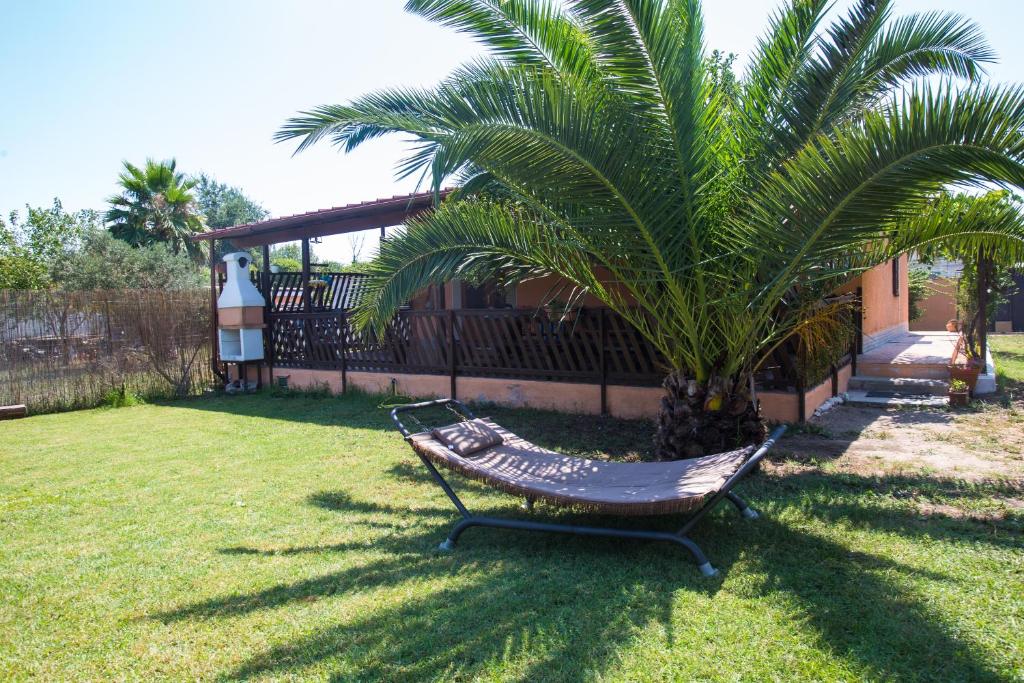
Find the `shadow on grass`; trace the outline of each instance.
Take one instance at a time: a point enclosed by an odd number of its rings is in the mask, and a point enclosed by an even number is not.
[[[732,568],[754,579],[736,587],[760,600],[784,592],[798,607],[801,627],[821,651],[844,660],[856,675],[886,679],[999,681],[982,656],[903,586],[901,577],[918,577],[937,582],[955,581],[945,575],[902,565],[879,555],[854,550],[799,527],[765,517],[752,523],[739,520],[732,509],[719,509],[695,536],[726,576],[709,579],[700,576],[683,550],[658,544],[480,529],[469,530],[452,556],[432,551],[456,518],[442,509],[422,511],[420,525],[376,538],[371,558],[358,566],[249,593],[204,600],[153,616],[164,622],[186,619],[221,619],[358,592],[399,591],[403,600],[337,620],[335,624],[258,653],[224,676],[228,679],[300,675],[307,667],[326,666],[334,679],[409,680],[511,676],[520,680],[590,680],[618,664],[620,650],[632,647],[631,633],[656,623],[663,629],[666,649],[679,645],[672,622],[693,616],[673,614],[677,594],[684,591],[701,610],[722,610],[708,621],[728,620],[728,601],[714,600]],[[793,507],[832,523],[845,519],[888,531],[917,535],[916,523],[903,511],[865,508],[841,488],[833,505],[818,505],[818,480],[787,481],[761,477],[749,483],[754,500],[768,498],[771,513]],[[344,514],[347,520],[405,514],[404,508],[356,500],[337,490],[311,495],[310,504]],[[366,543],[272,549],[230,548],[227,553],[284,555],[326,551],[366,553]],[[928,532],[976,541],[983,533],[931,528]],[[576,517],[544,507],[537,513],[544,517]]]
[[[740,597],[767,601],[781,593],[783,604],[796,606],[798,627],[826,657],[841,658],[856,678],[999,681],[984,654],[905,584],[913,578],[955,586],[960,579],[899,563],[879,554],[852,549],[808,528],[841,526],[913,539],[926,537],[955,545],[989,544],[998,548],[1021,548],[1019,529],[1001,524],[998,535],[974,520],[922,516],[903,500],[907,495],[939,500],[971,496],[971,491],[930,476],[877,478],[813,473],[779,479],[761,476],[745,483],[746,497],[769,513],[759,521],[745,524],[732,509],[719,509],[693,535],[725,576],[711,579],[700,577],[685,551],[667,545],[482,529],[468,530],[453,556],[434,551],[456,519],[455,512],[439,507],[416,511],[417,525],[388,524],[386,520],[410,515],[400,504],[384,505],[360,500],[342,491],[321,491],[310,496],[307,503],[343,515],[345,523],[377,529],[373,542],[271,548],[236,546],[221,552],[242,556],[352,553],[356,566],[255,591],[199,601],[154,616],[158,620],[223,619],[350,594],[379,591],[387,602],[257,653],[223,676],[228,679],[299,676],[310,667],[326,667],[335,680],[364,679],[396,680],[492,678],[590,680],[616,667],[639,629],[659,625],[667,648],[682,646],[674,625],[696,617],[678,612],[680,602],[700,609],[711,625],[734,618],[729,601],[715,599],[733,571]],[[653,429],[650,423],[485,407],[478,411],[542,446],[575,454],[607,453],[617,458],[646,457]],[[357,395],[335,399],[237,397],[195,403],[197,409],[356,428],[394,430],[378,398]],[[832,457],[840,456],[876,416],[876,412],[847,434],[830,436],[799,435],[816,446],[836,442]],[[579,518],[593,524],[650,526],[647,520],[624,521],[560,512],[540,506],[537,515],[568,524]],[[423,468],[399,462],[387,472],[397,479],[434,488]],[[895,413],[895,424],[946,423],[953,416],[939,412]],[[509,504],[476,512],[523,516]],[[660,519],[656,524],[675,529],[679,520]],[[775,520],[799,517],[799,525]],[[459,489],[479,487],[460,480]]]
[[[888,421],[887,428],[896,429],[908,426],[948,425],[955,421],[957,414],[941,409],[926,409],[916,408],[888,409],[876,407],[843,405],[835,410],[840,412],[840,425],[826,423],[827,427],[815,421],[797,426],[789,433],[781,444],[768,455],[768,460],[774,462],[793,460],[800,462],[813,461],[821,462],[838,459],[848,452],[854,443],[865,436],[865,432],[877,427],[877,420],[884,415]]]
[[[492,417],[506,428],[543,447],[573,455],[626,460],[649,459],[653,457],[654,424],[646,420],[628,420],[604,416],[564,414],[527,408],[507,408],[489,404],[479,405],[470,403],[475,415]],[[353,429],[372,429],[394,433],[396,444],[402,439],[389,416],[390,405],[385,397],[356,393],[332,397],[308,397],[301,394],[278,396],[264,392],[259,394],[209,397],[202,400],[177,402],[171,405],[177,408],[197,410]],[[417,412],[426,427],[444,426],[458,419],[444,407]]]
[[[975,509],[979,501],[998,501],[1003,499],[1024,497],[1024,481],[989,481],[975,482],[924,475],[901,474],[876,476],[809,471],[788,474],[768,486],[801,496],[801,513],[831,524],[843,523],[855,528],[898,534],[905,537],[936,539],[958,543],[984,543],[999,547],[1024,549],[1024,509],[993,515],[990,509]]]

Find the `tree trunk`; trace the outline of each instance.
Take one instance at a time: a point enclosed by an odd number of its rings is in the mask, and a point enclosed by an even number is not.
[[[703,385],[677,371],[667,376],[663,384],[667,394],[662,399],[655,442],[657,459],[674,460],[721,452],[764,441],[766,431],[749,391],[749,375],[727,380],[715,376]]]

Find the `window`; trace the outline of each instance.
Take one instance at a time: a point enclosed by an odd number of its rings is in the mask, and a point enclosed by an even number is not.
[[[469,309],[477,309],[510,308],[504,289],[491,282],[487,282],[478,287],[474,287],[469,285],[465,285],[464,292],[463,307]]]

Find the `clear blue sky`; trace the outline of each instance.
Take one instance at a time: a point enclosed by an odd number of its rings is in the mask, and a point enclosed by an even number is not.
[[[430,85],[479,51],[466,38],[402,12],[403,0],[295,0],[290,2],[199,0],[116,2],[101,0],[0,0],[0,212],[48,203],[59,196],[67,209],[104,208],[106,197],[114,192],[121,161],[176,157],[182,171],[205,171],[232,185],[238,185],[278,216],[411,191],[414,182],[394,180],[393,167],[403,148],[398,139],[376,141],[345,157],[326,145],[292,158],[290,146],[272,144],[271,135],[294,111],[324,103],[343,102],[381,85]],[[1024,81],[1024,3],[1014,0],[896,0],[897,14],[936,9],[962,12],[978,22],[1001,58],[988,72],[994,81]],[[738,53],[743,64],[776,0],[705,0],[707,46]],[[329,238],[321,249],[325,255],[346,260],[349,247],[346,238]]]

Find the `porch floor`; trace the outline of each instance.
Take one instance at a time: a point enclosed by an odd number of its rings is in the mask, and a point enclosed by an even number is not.
[[[946,380],[949,376],[948,367],[958,337],[957,333],[939,332],[909,332],[878,347],[858,356],[857,372],[859,376],[912,378],[919,379],[937,379]]]

